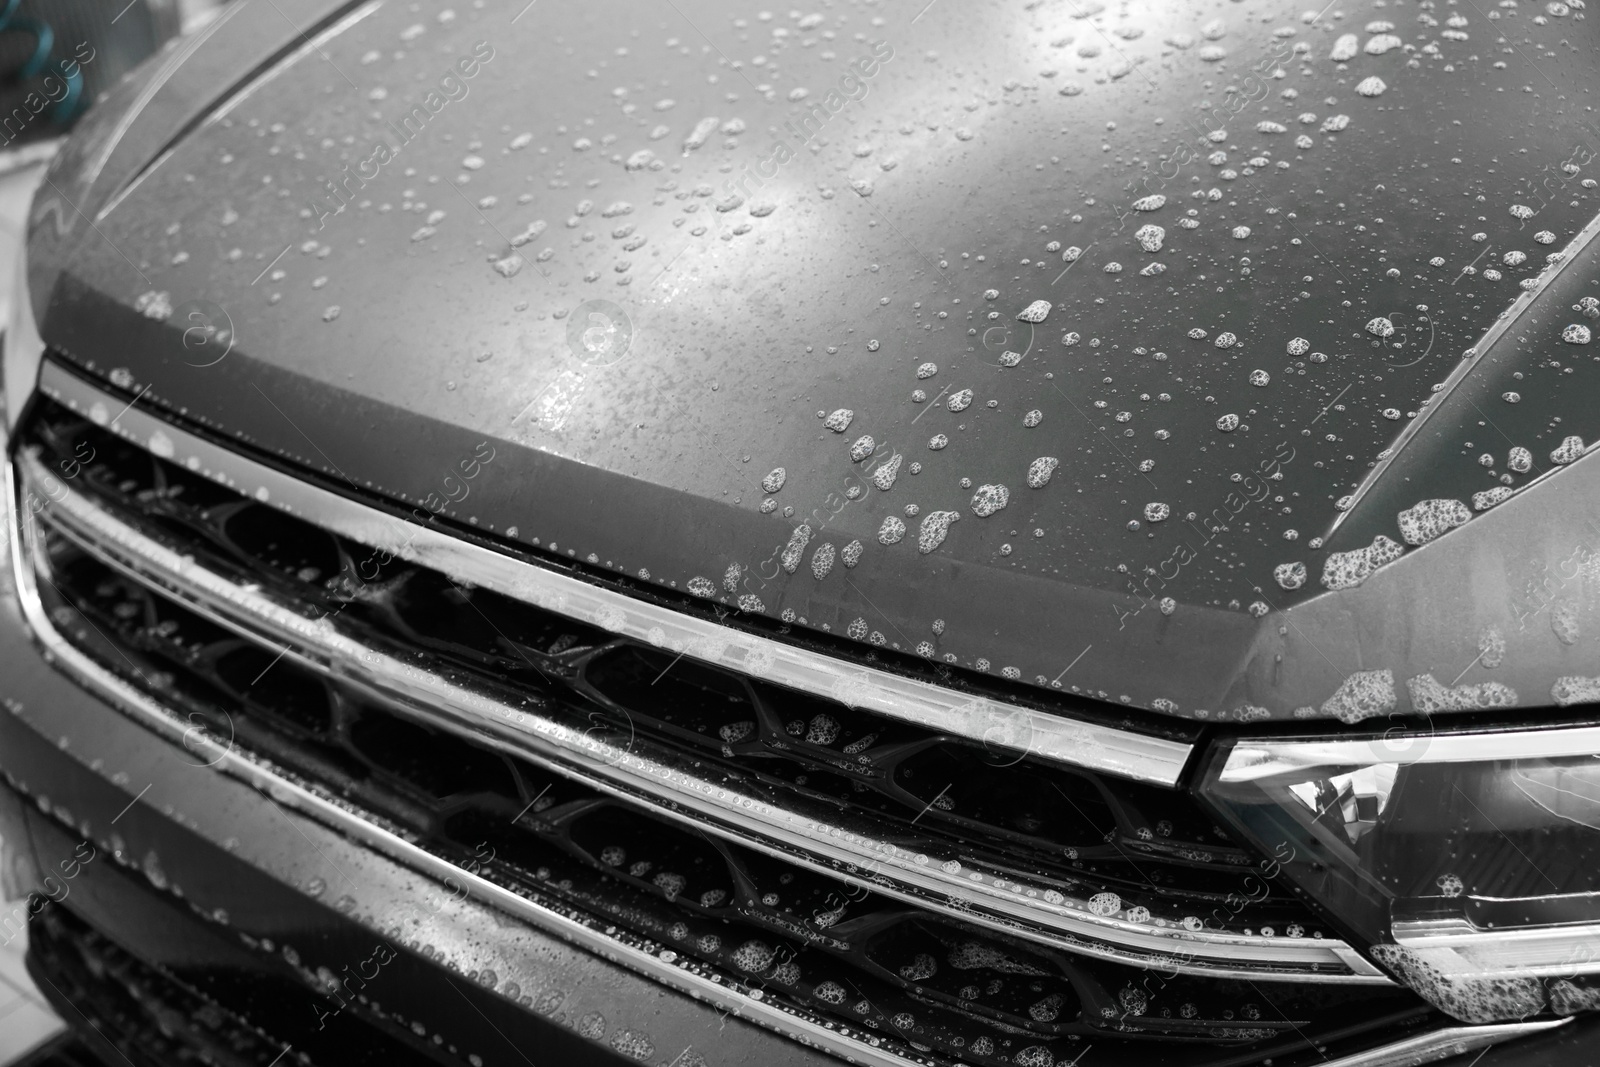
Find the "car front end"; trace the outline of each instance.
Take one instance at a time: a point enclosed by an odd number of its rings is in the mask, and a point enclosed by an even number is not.
[[[1462,16],[1419,4],[1410,41],[1344,12],[1105,10],[1075,3],[777,16],[707,0],[645,15],[619,0],[579,9],[484,3],[432,13],[390,1],[242,3],[142,68],[91,112],[36,194],[5,340],[5,566],[0,571],[0,866],[42,990],[103,1058],[141,1063],[743,1063],[1244,1065],[1582,1062],[1600,997],[1600,820],[1591,636],[1599,470],[1583,441],[1597,218],[1585,119],[1551,86],[1527,119],[1478,35],[1518,32],[1553,85],[1592,80],[1595,45],[1579,3]],[[929,99],[954,68],[977,70],[971,90]],[[1114,151],[1117,126],[1158,131]]]

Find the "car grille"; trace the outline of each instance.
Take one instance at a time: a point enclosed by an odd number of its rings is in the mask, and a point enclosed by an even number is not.
[[[174,979],[171,975],[134,957],[63,908],[47,904],[29,923],[29,956],[43,978],[45,993],[97,1054],[94,1063],[125,1062],[136,1067],[171,1067],[176,1064],[201,1063],[224,1067],[255,1067],[272,1061],[282,1048],[237,1016]],[[309,1061],[296,1057],[302,1067],[310,1067]]]
[[[1283,1062],[1420,1025],[1425,1015],[1410,996],[1341,965],[1340,944],[1297,900],[1280,890],[1184,793],[968,740],[682,656],[406,561],[253,499],[41,396],[17,448],[39,602],[62,637],[193,724],[198,758],[225,745],[261,761],[475,875],[611,924],[673,961],[911,1061],[1011,1064],[1070,1062],[1092,1042],[1138,1041],[1144,1063]],[[384,689],[358,668],[363,657],[385,657],[545,724],[567,747],[450,718],[413,694]],[[292,611],[300,626],[254,628],[216,582]],[[651,790],[641,762],[661,781],[696,782],[692,790]],[[995,887],[1050,908],[1002,908]],[[1105,921],[1095,928],[1069,922],[1079,912]],[[912,855],[905,869],[881,857]]]

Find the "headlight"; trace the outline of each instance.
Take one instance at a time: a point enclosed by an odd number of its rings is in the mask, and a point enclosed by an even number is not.
[[[1235,739],[1221,743],[1205,767],[1201,793],[1222,818],[1278,862],[1285,877],[1342,926],[1347,936],[1407,985],[1456,1017],[1475,1023],[1523,1017],[1551,1008],[1561,1014],[1600,1006],[1600,965],[1600,726],[1548,730],[1419,736],[1405,753],[1378,738]]]
[[[14,429],[24,406],[35,388],[44,349],[31,306],[27,277],[27,248],[24,240],[18,250],[10,296],[9,318],[3,340],[3,375],[0,379],[0,389],[5,395],[5,432],[0,434],[0,443]]]

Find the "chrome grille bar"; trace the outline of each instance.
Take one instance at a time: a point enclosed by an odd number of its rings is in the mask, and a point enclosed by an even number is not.
[[[515,891],[437,855],[253,759],[234,746],[202,738],[210,766],[248,784],[281,805],[343,833],[382,854],[521,921],[557,934],[571,943],[601,955],[680,992],[707,1001],[742,1018],[853,1062],[879,1067],[904,1067],[909,1061],[872,1033],[789,1011],[750,988],[689,967],[657,947],[615,935],[564,910]],[[0,563],[8,560],[23,613],[39,642],[69,678],[179,747],[195,745],[193,725],[94,661],[64,638],[48,619],[38,593],[32,559],[39,548],[38,529],[20,500],[10,461],[0,469],[0,517],[16,546],[0,542]]]
[[[667,986],[728,1009],[731,1013],[856,1063],[900,1067],[907,1061],[873,1035],[795,1014],[737,984],[725,983],[671,961],[668,954],[618,939],[591,925],[442,859],[229,747],[218,746],[213,767],[272,796],[276,802],[339,830],[387,856],[466,891],[469,896],[616,961]],[[25,618],[58,666],[85,688],[175,743],[187,744],[193,727],[127,682],[108,672],[63,638],[47,618],[38,595],[31,559],[39,547],[35,527],[25,509],[20,508],[12,463],[0,462],[0,525],[0,561],[19,598]],[[1495,1025],[1444,1027],[1330,1060],[1323,1067],[1396,1067],[1400,1064],[1428,1062],[1551,1031],[1570,1023],[1570,1018]]]
[[[200,438],[123,402],[48,360],[41,369],[41,392],[148,450],[153,437],[172,447],[175,458],[205,476],[295,516],[399,558],[608,631],[699,660],[958,737],[1060,763],[1165,786],[1176,785],[1193,749],[1188,744],[1002,703],[824,655],[636,599],[402,519],[281,472]]]
[[[38,521],[63,534],[91,555],[203,616],[311,668],[410,709],[417,717],[501,747],[617,796],[651,805],[664,815],[925,908],[1085,955],[1184,973],[1266,980],[1305,980],[1386,984],[1389,980],[1350,947],[1332,938],[1294,940],[1206,930],[1192,932],[1172,923],[1141,924],[1093,913],[1087,901],[1048,892],[1049,883],[1032,884],[965,865],[934,837],[909,847],[885,839],[870,821],[833,810],[804,811],[776,804],[733,782],[712,780],[681,754],[632,738],[625,745],[509,702],[504,695],[434,673],[355,640],[328,619],[310,619],[258,588],[241,585],[156,542],[54,476],[27,450],[16,457],[22,484],[39,506],[22,514],[26,532]]]

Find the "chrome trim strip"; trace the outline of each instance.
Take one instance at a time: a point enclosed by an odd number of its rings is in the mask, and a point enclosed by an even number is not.
[[[1545,1032],[1566,1025],[1572,1021],[1570,1017],[1553,1020],[1447,1028],[1422,1034],[1384,1046],[1325,1062],[1323,1067],[1409,1067],[1463,1054],[1514,1039]]]
[[[1600,753],[1600,727],[1553,727],[1545,729],[1471,733],[1433,733],[1426,736],[1420,754],[1387,755],[1371,738],[1299,741],[1291,737],[1237,741],[1220,775],[1219,782],[1248,782],[1271,776],[1324,767],[1364,767],[1387,763],[1454,763],[1564,757]]]
[[[406,707],[423,719],[538,762],[610,794],[653,806],[663,815],[897,899],[1074,953],[1179,972],[1246,979],[1388,984],[1390,980],[1358,953],[1338,939],[1297,939],[1191,932],[1176,924],[1148,925],[1094,915],[1085,899],[1045,900],[1050,883],[1032,885],[964,865],[956,855],[932,855],[880,838],[871,822],[836,813],[813,815],[779,806],[728,783],[709,780],[686,757],[627,738],[625,745],[506,703],[496,694],[451,681],[380,652],[340,631],[337,619],[309,619],[254,588],[240,586],[140,534],[54,476],[29,452],[16,457],[22,487],[41,486],[39,509],[45,522],[100,560],[241,636],[282,649],[284,657]],[[860,871],[852,877],[816,863],[818,856]],[[23,515],[25,537],[33,544],[35,517]]]
[[[193,435],[103,391],[47,360],[41,372],[40,391],[145,449],[157,434],[162,453],[215,481],[354,540],[452,577],[622,635],[712,664],[987,745],[1166,787],[1176,785],[1193,750],[1191,745],[1005,704],[823,655],[635,599],[400,518],[283,473]]]
[[[452,889],[463,886],[471,897],[687,995],[721,1006],[731,1005],[731,1013],[803,1043],[869,1067],[905,1067],[909,1061],[869,1042],[877,1036],[857,1038],[811,1020],[793,1015],[738,987],[736,975],[723,982],[688,969],[689,962],[666,950],[656,955],[613,939],[573,919],[444,860],[298,784],[254,763],[230,746],[220,746],[211,765],[267,795],[272,801],[313,819]],[[92,661],[58,633],[50,623],[39,599],[30,560],[35,547],[33,526],[16,506],[16,486],[10,461],[3,467],[4,487],[0,509],[9,529],[20,528],[19,542],[12,554],[13,574],[23,613],[41,646],[73,681],[172,743],[193,750],[198,738],[189,724]]]
[[[1549,977],[1600,973],[1600,922],[1482,929],[1463,915],[1391,919],[1390,928],[1394,940],[1450,974],[1469,974],[1485,978]],[[1385,754],[1371,739],[1314,739],[1274,738],[1236,742],[1217,780],[1226,783],[1248,783],[1280,775],[1314,772],[1324,768],[1366,767],[1396,762],[1395,756]],[[1431,734],[1420,755],[1406,755],[1402,762],[1445,764],[1600,755],[1600,727],[1555,727],[1497,732]]]
[[[719,982],[688,969],[688,960],[669,960],[670,952],[654,954],[615,941],[581,923],[429,853],[294,782],[263,768],[228,746],[222,748],[211,766],[253,787],[279,803],[448,886],[464,888],[471,898],[498,908],[514,918],[563,937],[568,942],[601,955],[681,993],[700,998],[763,1027],[867,1067],[905,1067],[908,1060],[828,1026],[789,1014],[731,983]],[[172,744],[188,746],[196,743],[191,725],[98,665],[62,637],[49,622],[38,597],[30,564],[33,534],[16,507],[16,482],[10,460],[0,465],[0,517],[7,533],[18,530],[25,539],[11,555],[13,576],[24,615],[42,647],[55,658],[55,665],[81,686],[148,727]],[[1450,1028],[1423,1034],[1325,1063],[1322,1067],[1392,1067],[1423,1063],[1560,1028],[1573,1020],[1565,1019]]]
[[[1396,943],[1421,955],[1426,962],[1444,967],[1448,973],[1479,976],[1486,979],[1536,977],[1557,978],[1600,973],[1600,923],[1535,926],[1486,930],[1463,918],[1454,920],[1397,920],[1391,922],[1391,932]]]

